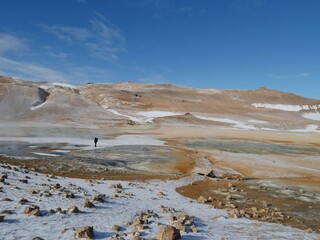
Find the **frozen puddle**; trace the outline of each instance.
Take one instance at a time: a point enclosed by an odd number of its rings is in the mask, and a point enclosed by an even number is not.
[[[1,224],[0,235],[9,240],[14,239],[31,239],[35,237],[40,237],[46,239],[75,239],[73,229],[87,225],[94,227],[95,239],[106,239],[116,233],[111,230],[113,225],[117,224],[126,232],[133,232],[133,227],[126,227],[126,224],[141,213],[151,209],[160,216],[153,223],[149,224],[149,229],[143,230],[142,238],[155,238],[159,229],[159,224],[171,224],[167,218],[172,214],[159,211],[159,206],[172,207],[178,211],[195,217],[195,223],[199,231],[195,233],[182,233],[182,240],[198,240],[227,239],[231,240],[246,239],[317,239],[317,235],[313,233],[307,233],[301,230],[277,224],[256,221],[243,218],[235,219],[228,219],[226,211],[213,208],[208,205],[198,203],[182,196],[175,191],[177,187],[185,185],[202,178],[198,176],[178,180],[141,182],[111,181],[88,182],[80,179],[62,178],[49,179],[41,174],[35,175],[31,172],[27,173],[10,170],[0,167],[0,170],[8,173],[7,185],[3,185],[3,192],[1,198],[11,198],[13,202],[0,201],[0,209],[13,209],[13,214],[7,215]],[[26,205],[17,204],[20,198],[27,198],[31,204],[39,205],[41,212],[41,217],[27,216],[24,212]],[[105,194],[106,202],[94,202],[95,208],[83,208],[83,202],[86,197],[90,199],[98,193]],[[73,205],[79,206],[81,213],[50,214],[48,210],[60,207],[65,211]],[[114,189],[110,185],[121,183],[123,191],[127,194],[122,197],[114,198]],[[31,194],[35,190],[51,192],[52,196],[48,197],[40,194]],[[73,192],[76,198],[69,198],[63,197],[67,191]],[[29,176],[28,185],[17,180],[24,179]],[[61,184],[61,188],[55,188],[57,184]],[[128,236],[123,239],[133,239]],[[164,195],[158,195],[160,191]]]

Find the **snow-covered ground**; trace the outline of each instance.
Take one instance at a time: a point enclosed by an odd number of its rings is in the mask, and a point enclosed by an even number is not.
[[[72,85],[70,84],[59,82],[55,82],[51,83],[52,86],[56,86],[70,88],[77,89],[77,86]]]
[[[121,113],[114,109],[106,109],[110,112],[116,115],[122,116],[131,120],[138,123],[144,123],[151,122],[156,118],[164,117],[173,116],[183,115],[184,113],[171,112],[165,111],[149,111],[134,113],[127,114]]]
[[[124,118],[128,118],[132,121],[136,122],[141,123],[141,119],[130,115],[120,113],[114,109],[107,109],[108,111],[116,115],[126,117]]]
[[[29,109],[32,111],[33,111],[39,108],[40,108],[46,104],[46,102],[44,102],[38,105],[34,106],[33,106]]]
[[[165,111],[147,111],[145,112],[138,112],[137,114],[141,116],[144,116],[144,122],[148,122],[153,121],[154,118],[164,117],[173,116],[183,115],[184,113],[171,112]]]
[[[252,130],[258,129],[251,124],[250,124],[235,120],[226,118],[222,118],[212,117],[201,115],[195,115],[197,118],[205,120],[212,121],[220,122],[233,124],[233,127],[237,129],[241,129]]]
[[[306,113],[302,115],[303,117],[311,120],[320,121],[320,113],[316,112],[317,113]]]
[[[61,155],[47,153],[37,152],[32,152],[33,154],[43,156],[55,157],[59,157]]]
[[[303,133],[312,132],[320,132],[320,131],[316,130],[318,129],[318,126],[316,125],[308,125],[303,129],[295,129],[290,131],[295,132],[305,132]]]
[[[313,233],[307,233],[301,230],[277,224],[256,221],[243,218],[235,219],[228,218],[226,211],[213,208],[211,206],[192,201],[180,195],[175,191],[176,187],[181,186],[203,178],[198,175],[179,180],[162,181],[156,180],[147,182],[107,181],[96,181],[90,182],[80,179],[60,178],[50,178],[44,175],[26,171],[22,169],[11,170],[0,166],[1,173],[7,173],[8,177],[3,185],[0,200],[8,197],[13,201],[0,201],[0,210],[12,210],[12,214],[5,215],[4,221],[0,223],[0,239],[31,239],[35,237],[41,237],[45,239],[74,239],[74,229],[85,225],[94,226],[95,239],[105,239],[116,233],[110,229],[116,224],[122,227],[122,231],[129,233],[133,231],[132,226],[126,227],[127,223],[146,210],[152,210],[160,216],[153,223],[149,224],[149,229],[145,229],[142,234],[143,238],[155,237],[159,229],[159,224],[171,224],[167,218],[172,213],[159,211],[159,206],[172,207],[178,212],[184,213],[195,217],[195,223],[199,231],[195,233],[182,233],[182,239],[190,240],[203,239],[288,239],[317,239],[317,235]],[[92,201],[92,197],[99,193],[106,195],[105,202],[94,202],[95,208],[84,208],[82,203],[86,197]],[[34,204],[40,206],[41,216],[29,216],[24,213],[24,208],[30,204]],[[79,206],[81,213],[49,213],[50,209],[62,208],[62,210],[66,210],[73,205]],[[125,193],[115,197],[115,189],[109,187],[120,182]],[[65,194],[70,191],[74,194],[76,198],[66,198]],[[17,202],[22,198],[28,199],[28,203],[22,205]],[[29,183],[24,183],[21,179],[27,179]],[[132,239],[132,237],[125,237],[125,239]]]
[[[320,108],[320,104],[314,105],[297,105],[281,104],[277,104],[259,103],[253,103],[252,106],[259,108],[266,108],[280,110],[287,111],[298,112],[302,110],[316,110]]]

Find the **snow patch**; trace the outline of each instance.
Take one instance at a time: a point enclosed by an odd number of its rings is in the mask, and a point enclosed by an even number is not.
[[[320,108],[320,104],[312,105],[296,105],[278,104],[258,103],[253,103],[252,106],[259,108],[263,108],[274,109],[278,110],[294,112],[298,112],[302,110],[316,110]]]
[[[266,124],[269,122],[265,121],[257,120],[253,119],[249,119],[248,122],[258,124]]]
[[[155,118],[172,116],[183,115],[183,113],[170,112],[166,111],[151,111],[141,112],[135,113],[139,116],[134,116],[120,113],[114,109],[106,109],[110,112],[116,115],[122,116],[128,118],[133,121],[135,122],[142,123],[152,122]]]
[[[61,155],[47,153],[37,152],[32,152],[33,154],[43,156],[57,157]]]
[[[253,126],[253,125],[238,121],[226,118],[221,118],[211,117],[200,115],[195,115],[197,118],[205,120],[212,121],[220,122],[233,124],[234,127],[240,129],[253,130],[257,129],[257,128]]]
[[[40,85],[39,88],[41,88],[45,90],[47,90],[51,88],[50,86],[46,85]]]
[[[46,102],[44,102],[38,105],[34,106],[33,106],[29,109],[32,111],[33,111],[40,108],[45,105]]]
[[[116,115],[121,116],[127,118],[128,118],[132,121],[142,123],[141,119],[139,119],[139,118],[124,114],[122,114],[117,111],[113,109],[107,109],[108,111]]]
[[[302,115],[304,118],[317,121],[320,121],[320,113],[318,112],[314,113],[306,113]]]
[[[149,122],[153,121],[154,118],[165,117],[174,116],[182,115],[184,114],[175,112],[161,111],[148,111],[146,112],[138,112],[137,114],[146,117],[142,120],[145,122]]]
[[[316,125],[307,125],[306,128],[302,129],[300,129],[290,130],[293,132],[302,132],[306,133],[311,132],[320,132],[320,131],[316,130],[318,129],[318,126]]]
[[[56,150],[51,150],[52,152],[63,153],[69,153],[70,151],[69,150],[65,150],[55,149]]]
[[[77,89],[77,87],[73,85],[60,82],[55,82],[50,84],[53,86],[57,86],[61,87],[70,88]]]

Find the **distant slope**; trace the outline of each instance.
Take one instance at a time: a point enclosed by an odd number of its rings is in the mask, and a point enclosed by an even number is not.
[[[262,88],[255,90],[230,90],[196,89],[166,84],[157,84],[159,85],[126,82],[109,84],[92,84],[76,87],[65,84],[55,84],[28,82],[7,77],[0,77],[0,120],[5,121],[15,120],[24,121],[37,121],[70,124],[90,125],[95,126],[120,125],[130,123],[143,124],[149,122],[156,124],[180,124],[230,126],[252,130],[273,128],[282,130],[291,129],[310,129],[317,130],[319,123],[320,100],[310,99],[288,93]],[[174,115],[180,116],[186,113],[193,113],[184,117],[175,117]],[[153,121],[156,117],[160,121]]]

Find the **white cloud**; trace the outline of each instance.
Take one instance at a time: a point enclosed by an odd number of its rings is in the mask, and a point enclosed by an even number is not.
[[[68,57],[72,54],[70,54],[63,52],[55,51],[52,47],[48,45],[43,45],[45,46],[41,46],[41,47],[44,51],[45,54],[51,57],[56,58],[60,60],[67,61]]]
[[[268,76],[274,79],[290,79],[305,78],[309,76],[311,74],[308,72],[304,72],[296,75],[281,75],[271,74]]]
[[[26,45],[25,45],[24,41],[12,35],[4,33],[0,33],[0,54],[11,51],[17,51],[21,50],[26,49]]]
[[[14,77],[20,79],[32,81],[60,82],[78,84],[89,82],[105,82],[112,81],[113,77],[113,72],[109,69],[103,69],[87,65],[83,66],[70,66],[66,68],[64,72],[61,72],[45,67],[31,63],[25,62],[21,62],[5,58],[0,57],[0,75],[4,75]]]
[[[91,33],[88,29],[84,28],[80,28],[64,26],[53,26],[41,25],[42,28],[46,31],[52,34],[60,40],[64,41],[70,44],[74,43],[75,42],[81,42],[86,41],[94,36]]]
[[[115,26],[106,20],[103,16],[99,14],[95,14],[95,16],[90,20],[91,28],[84,28],[65,26],[52,26],[42,25],[41,27],[46,31],[52,34],[60,40],[64,41],[71,45],[77,44],[81,47],[84,47],[90,52],[91,56],[98,57],[110,61],[114,61],[118,59],[118,54],[123,51],[125,51],[125,39],[121,31]]]
[[[14,76],[15,77],[27,80],[38,81],[45,81],[50,82],[55,81],[64,82],[68,82],[68,78],[62,73],[56,71],[49,68],[43,67],[35,64],[24,62],[20,62],[0,57],[0,73],[4,75]]]

